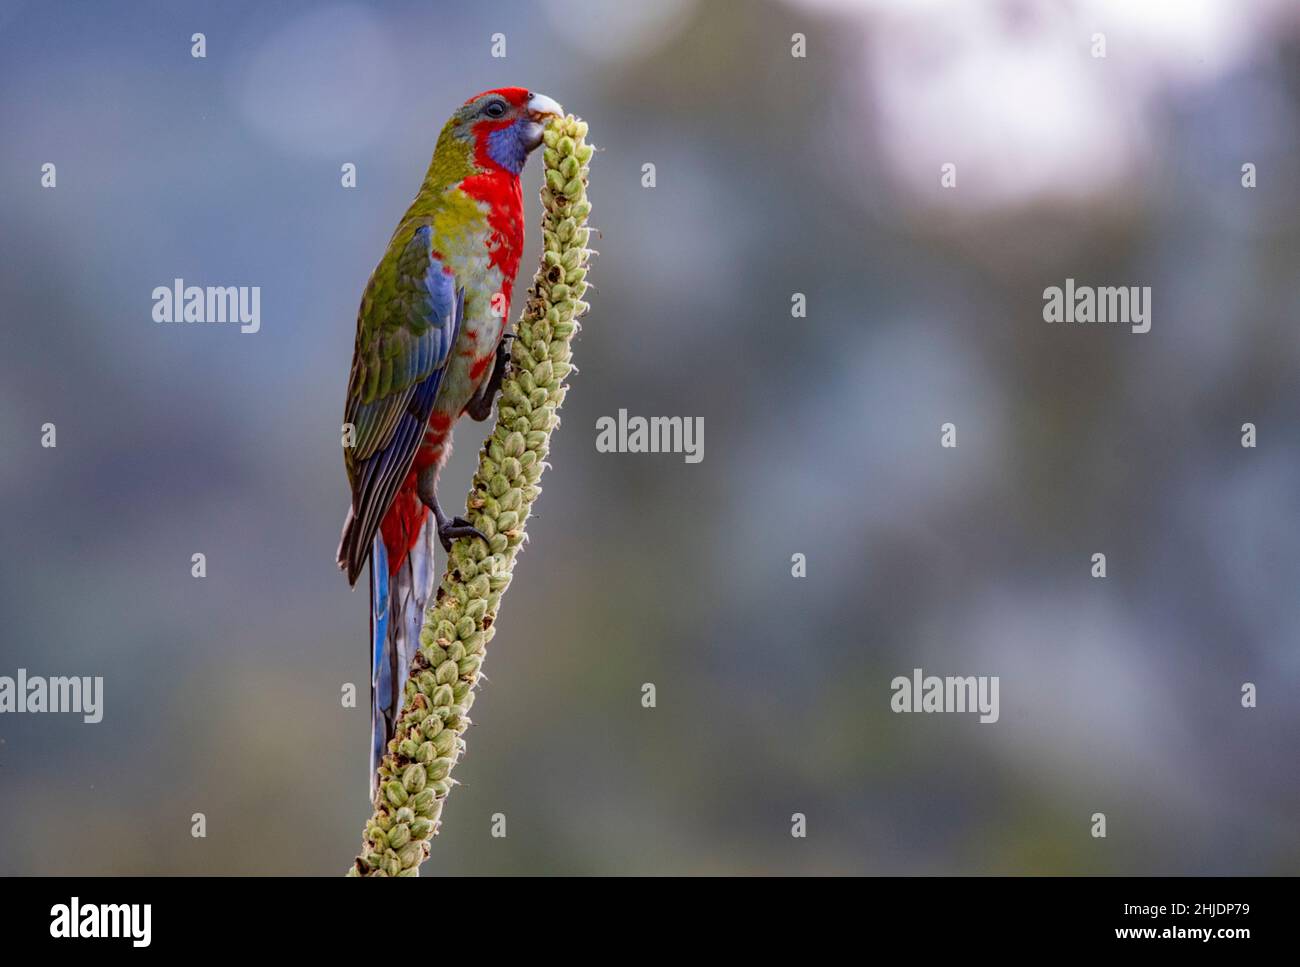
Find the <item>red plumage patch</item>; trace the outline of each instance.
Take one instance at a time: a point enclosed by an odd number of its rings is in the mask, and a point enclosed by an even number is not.
[[[488,95],[494,94],[504,98],[517,108],[526,105],[530,93],[527,89],[516,87],[505,87],[481,92],[468,99],[465,103],[470,104]]]
[[[500,269],[503,275],[502,289],[508,306],[524,242],[523,206],[521,185],[518,177],[496,166],[489,161],[490,166],[482,173],[462,180],[460,187],[468,196],[486,203],[488,207],[489,236],[487,242],[490,265]]]
[[[401,568],[410,549],[417,542],[420,531],[428,514],[428,510],[420,499],[416,491],[416,474],[413,469],[408,475],[401,488],[394,498],[382,521],[380,529],[388,556],[388,567],[390,578]]]

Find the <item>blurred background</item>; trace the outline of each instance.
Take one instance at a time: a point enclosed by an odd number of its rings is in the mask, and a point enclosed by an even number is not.
[[[342,873],[355,853],[367,808],[367,591],[349,591],[333,560],[348,495],[338,440],[357,306],[364,283],[422,177],[441,123],[470,94],[508,84],[545,91],[591,123],[596,286],[537,515],[489,652],[467,746],[426,873],[1296,873],[1300,856],[1300,529],[1300,340],[1300,8],[1288,0],[1008,2],[833,0],[619,3],[0,3],[0,437],[1,441],[0,674],[104,676],[104,719],[92,727],[71,715],[0,715],[0,873]],[[1065,281],[1153,287],[1152,332],[1043,323],[1043,288]],[[151,290],[179,276],[194,285],[261,285],[261,331],[153,323]],[[1001,717],[891,714],[889,680],[916,667],[937,675],[999,675]],[[705,456],[597,453],[594,422],[618,413],[704,417]],[[465,421],[441,493],[462,500],[485,428]],[[539,161],[524,172],[530,234],[521,279],[536,265]],[[943,422],[958,426],[958,449],[939,448]],[[1259,447],[1240,447],[1241,423],[1258,425]],[[1242,709],[1240,687],[1257,683],[1259,708]],[[358,685],[360,708],[340,707],[345,682]],[[1092,813],[1107,814],[1107,839],[1090,837]],[[1094,552],[1108,555],[1107,579],[1089,576]],[[39,446],[44,422],[57,424],[57,449]],[[956,164],[957,188],[940,188],[942,164]],[[40,187],[44,163],[57,164],[57,189]],[[793,292],[807,295],[807,318],[791,318]],[[191,58],[192,33],[206,34],[207,58]],[[355,191],[339,186],[346,162],[358,166]],[[491,57],[491,34],[506,34],[507,58]],[[791,837],[791,814],[807,816],[807,838]],[[207,838],[190,837],[194,812],[207,816]],[[191,577],[193,553],[207,555],[207,578]],[[491,837],[492,814],[506,814],[508,836]]]

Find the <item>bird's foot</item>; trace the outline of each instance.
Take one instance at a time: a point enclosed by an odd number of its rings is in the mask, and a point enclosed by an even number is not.
[[[442,512],[435,502],[432,508],[435,518],[439,540],[445,552],[450,553],[452,544],[457,539],[469,537],[477,537],[488,543],[487,537],[466,519],[460,516],[449,518]]]

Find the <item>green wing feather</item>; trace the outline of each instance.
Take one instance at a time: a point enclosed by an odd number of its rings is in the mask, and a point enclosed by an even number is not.
[[[344,420],[355,428],[351,447],[345,449],[345,461],[353,495],[352,511],[340,549],[340,563],[346,566],[353,581],[369,554],[371,541],[414,458],[458,332],[465,292],[432,251],[432,228],[426,222],[398,232],[368,284],[359,313],[357,335]]]

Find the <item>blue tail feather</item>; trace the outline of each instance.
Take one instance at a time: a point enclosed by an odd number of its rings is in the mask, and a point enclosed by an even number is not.
[[[387,553],[382,538],[375,538],[370,561],[371,581],[372,687],[371,691],[372,719],[372,746],[370,760],[370,771],[372,786],[378,763],[387,740],[386,733],[387,728],[381,696],[391,695],[391,679],[388,673],[389,664],[384,660],[384,653],[388,638],[389,583]]]
[[[390,576],[388,556],[381,537],[375,537],[371,558],[372,703],[371,793],[373,797],[377,766],[392,736],[411,662],[418,647],[424,612],[434,585],[434,545],[436,541],[436,523],[430,513],[426,518],[417,541],[398,570]]]

